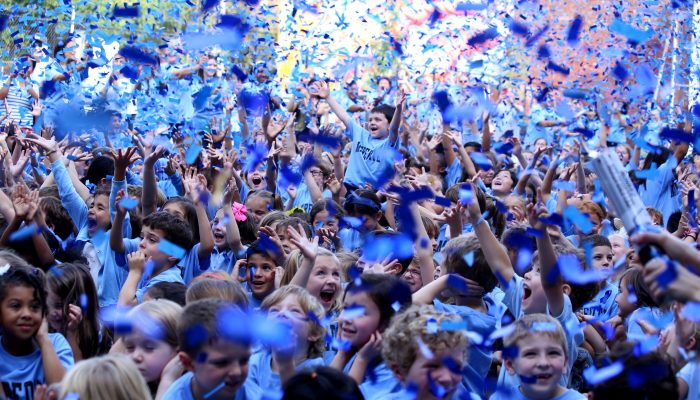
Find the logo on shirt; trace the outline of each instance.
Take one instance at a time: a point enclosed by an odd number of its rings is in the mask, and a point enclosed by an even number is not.
[[[380,162],[378,158],[376,158],[374,154],[374,150],[369,148],[369,147],[362,146],[362,144],[358,142],[357,144],[356,151],[357,152],[361,154],[364,160],[376,162]]]

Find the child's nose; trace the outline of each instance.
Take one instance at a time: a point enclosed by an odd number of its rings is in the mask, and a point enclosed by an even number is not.
[[[232,362],[228,370],[228,376],[232,378],[237,378],[241,376],[242,376],[242,369],[240,363],[236,362]]]
[[[456,385],[460,380],[460,376],[452,373],[447,367],[443,366],[435,371],[433,377],[436,382],[442,386],[446,388],[450,388]]]

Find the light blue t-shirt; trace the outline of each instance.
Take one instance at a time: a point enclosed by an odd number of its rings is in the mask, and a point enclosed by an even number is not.
[[[680,189],[675,190],[675,195],[672,194],[673,191],[672,186],[674,183],[674,169],[675,159],[664,163],[658,167],[655,176],[647,178],[646,185],[640,185],[638,190],[643,202],[645,206],[654,208],[658,210],[662,213],[664,226],[668,223],[668,220],[672,213],[682,209],[682,201]]]
[[[584,304],[581,310],[583,314],[595,317],[604,322],[618,315],[619,309],[615,300],[619,292],[619,287],[615,284],[606,281],[605,284],[592,300]]]
[[[178,266],[174,266],[149,279],[144,281],[143,279],[139,283],[137,287],[136,293],[136,297],[139,303],[141,303],[144,295],[149,288],[160,282],[167,282],[184,283],[179,270]]]
[[[185,257],[179,261],[177,265],[181,270],[184,283],[188,285],[192,282],[192,280],[210,268],[211,257],[206,257],[200,260],[198,252],[201,243],[197,243],[191,249],[186,252]]]
[[[523,395],[518,386],[511,390],[506,389],[504,390],[500,390],[493,394],[488,400],[531,400],[530,398]],[[586,396],[572,389],[568,389],[568,390],[559,396],[551,398],[550,400],[585,400],[588,398]]]
[[[577,347],[584,341],[583,333],[579,327],[579,321],[572,309],[571,302],[568,296],[564,294],[564,306],[562,312],[559,316],[553,316],[561,325],[566,335],[568,351],[567,357],[568,363],[567,372],[562,377],[559,383],[563,386],[568,386],[569,377],[574,363],[577,357]],[[523,278],[516,274],[514,275],[505,291],[503,302],[513,315],[514,317],[519,318],[524,315],[522,308],[523,290]],[[516,375],[511,375],[506,372],[506,368],[502,367],[499,374],[498,383],[499,388],[517,387],[520,384],[519,379]],[[549,308],[547,305],[547,314],[550,315]]]
[[[700,369],[698,361],[688,362],[677,374],[676,376],[681,379],[687,384],[688,388],[688,393],[685,399],[690,400],[700,400]]]
[[[392,160],[391,156],[399,145],[399,139],[392,143],[390,141],[390,137],[379,139],[372,138],[369,132],[353,121],[350,121],[345,133],[352,140],[352,148],[344,179],[345,183],[358,187],[363,187],[368,183],[375,185],[381,176],[389,169],[393,168]]]
[[[495,303],[489,296],[485,296],[483,300],[487,308],[487,313],[485,314],[465,306],[445,304],[437,300],[432,301],[436,310],[459,315],[467,324],[467,330],[477,333],[483,337],[488,337],[495,329],[499,329],[501,325],[501,318],[506,307],[499,307],[500,304]],[[485,380],[491,365],[493,350],[480,346],[470,346],[468,359],[462,372],[463,378],[462,382],[466,388],[482,396],[485,396]]]
[[[252,381],[256,385],[266,392],[272,392],[281,391],[282,387],[279,374],[271,370],[272,353],[268,350],[262,350],[253,354],[250,359],[249,364],[248,380]],[[325,364],[323,358],[314,358],[305,360],[295,368],[295,371],[321,366]]]
[[[627,339],[633,341],[637,340],[641,341],[647,338],[647,336],[637,322],[637,321],[642,320],[648,322],[657,329],[662,330],[673,322],[673,312],[670,310],[665,310],[655,307],[648,307],[644,306],[635,310],[628,316],[626,321],[627,329]]]
[[[447,169],[447,173],[445,179],[446,184],[445,189],[449,188],[459,182],[462,175],[462,168],[459,157],[456,157],[453,161],[451,165]]]
[[[215,246],[210,257],[210,271],[223,271],[230,275],[236,262],[238,258],[236,256],[234,251],[230,249],[219,249]]]
[[[366,400],[370,400],[375,399],[380,400],[390,398],[394,393],[398,393],[403,390],[403,386],[396,378],[390,369],[382,361],[372,368],[368,367],[363,380],[359,387]],[[348,374],[358,354],[355,354],[346,365],[343,371],[346,374]]]
[[[32,399],[36,385],[46,383],[45,377],[45,373],[42,362],[41,352],[37,347],[37,350],[31,354],[24,356],[15,356],[8,353],[2,344],[2,338],[0,335],[0,379],[4,393],[7,398],[19,399]],[[67,340],[59,333],[49,333],[49,338],[63,367],[67,370],[71,368],[74,364],[74,357],[70,346]]]
[[[191,387],[192,387],[193,372],[187,372],[170,386],[163,396],[162,400],[195,400]],[[250,379],[246,379],[243,384],[242,387],[237,390],[234,400],[260,400],[262,396],[262,390],[254,384]]]

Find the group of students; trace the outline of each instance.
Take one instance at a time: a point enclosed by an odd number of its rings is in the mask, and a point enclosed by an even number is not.
[[[151,129],[139,126],[138,109],[158,114],[157,105],[145,103],[125,109],[115,82],[136,77],[121,68],[102,91],[107,105],[90,100],[90,108],[107,107],[115,122],[100,132],[55,132],[41,113],[69,96],[72,85],[84,86],[87,75],[69,40],[54,52],[57,70],[43,73],[40,94],[31,88],[36,56],[22,56],[0,95],[6,102],[6,124],[0,137],[2,168],[0,259],[0,380],[5,398],[48,399],[483,399],[608,399],[623,396],[638,399],[700,399],[700,372],[697,352],[700,345],[698,219],[700,157],[677,137],[650,145],[639,136],[644,117],[631,116],[635,123],[613,125],[594,107],[583,106],[587,129],[582,131],[577,122],[536,121],[536,131],[569,126],[572,141],[532,135],[529,104],[511,113],[512,100],[487,85],[431,95],[423,77],[417,79],[412,93],[392,89],[393,78],[378,78],[379,95],[360,105],[357,82],[347,83],[347,91],[332,92],[327,79],[305,75],[290,96],[282,96],[263,65],[250,70],[250,81],[231,71],[231,88],[213,56],[181,69],[167,52],[159,69],[139,64],[142,80],[131,89],[148,98],[181,96],[194,113],[182,119],[208,119],[206,124],[166,123]],[[629,237],[600,188],[588,161],[613,146],[658,228]],[[479,116],[451,122],[441,105],[443,93],[452,104],[478,104],[488,97],[495,107]],[[652,243],[666,253],[643,264],[635,248]],[[502,131],[506,118],[523,118],[522,132]],[[38,101],[22,113],[17,108],[24,89]],[[680,116],[678,131],[691,132],[690,117]],[[613,129],[624,130],[622,143],[609,140]],[[176,115],[163,103],[164,121]]]

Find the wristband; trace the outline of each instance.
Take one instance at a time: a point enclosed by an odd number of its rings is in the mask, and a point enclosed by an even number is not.
[[[49,151],[44,155],[47,157],[48,157],[52,154],[56,153],[58,151],[55,149],[53,149]]]

